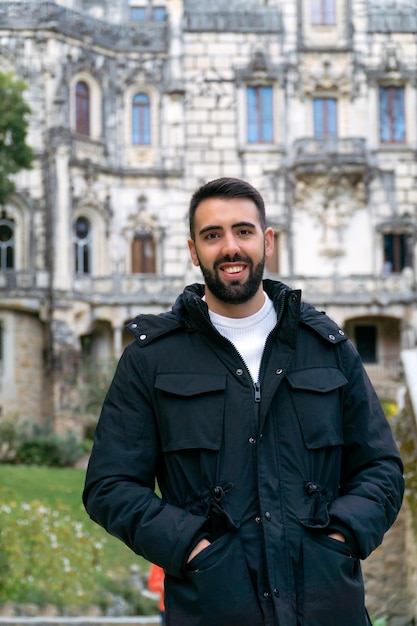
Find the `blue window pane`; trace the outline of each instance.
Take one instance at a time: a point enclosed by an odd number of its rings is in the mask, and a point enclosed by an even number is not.
[[[256,94],[256,89],[251,87],[247,89],[247,111],[248,125],[247,123],[248,131],[248,141],[251,143],[258,141],[258,126],[257,113]]]
[[[322,99],[316,99],[313,101],[314,119],[314,135],[320,137],[324,136],[324,129],[323,110]]]
[[[394,118],[393,122],[394,130],[394,141],[399,142],[405,142],[405,125],[404,102],[404,88],[394,88]]]
[[[262,112],[262,140],[265,142],[273,142],[273,110],[272,87],[264,87],[262,90],[262,98],[261,102]]]
[[[141,94],[136,94],[133,99],[133,102],[136,104],[149,104],[149,98],[146,94],[140,93]]]
[[[391,134],[390,122],[389,113],[389,108],[388,89],[384,88],[379,88],[379,97],[380,119],[380,138],[381,142],[389,142]]]
[[[333,137],[337,137],[337,103],[335,99],[327,99],[327,135]]]
[[[167,12],[165,7],[154,7],[152,12],[153,20],[158,21],[163,21],[165,20],[167,16]]]
[[[145,21],[146,19],[146,8],[144,7],[131,7],[130,10],[130,19],[133,21]]]
[[[249,143],[269,143],[273,141],[273,98],[272,87],[247,87],[247,138]]]

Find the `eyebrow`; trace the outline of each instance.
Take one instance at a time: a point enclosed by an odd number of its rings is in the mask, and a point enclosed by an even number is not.
[[[219,225],[208,225],[199,230],[199,235],[200,235],[213,230],[223,230],[223,227]],[[249,222],[244,221],[233,224],[232,223],[232,228],[248,227],[249,228],[256,228],[256,224]]]

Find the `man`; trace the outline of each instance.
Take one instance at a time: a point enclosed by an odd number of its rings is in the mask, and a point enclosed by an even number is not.
[[[206,284],[188,286],[168,314],[139,316],[128,326],[136,339],[125,350],[104,403],[87,474],[83,501],[91,517],[135,551],[164,568],[166,622],[168,626],[365,626],[370,623],[365,610],[363,585],[359,562],[381,543],[384,533],[394,521],[401,504],[403,485],[401,460],[377,398],[354,348],[338,325],[300,299],[300,292],[275,281],[262,279],[265,261],[273,252],[273,231],[266,227],[264,203],[258,191],[242,180],[225,178],[209,182],[194,193],[190,206],[190,253],[193,264],[200,267]],[[154,492],[156,477],[162,497]]]

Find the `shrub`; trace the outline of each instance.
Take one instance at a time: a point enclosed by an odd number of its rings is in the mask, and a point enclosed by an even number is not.
[[[105,592],[101,604],[102,609],[108,614],[114,611],[115,599],[122,599],[124,607],[124,615],[154,615],[158,612],[157,603],[158,601],[143,594],[142,589],[133,586],[129,580],[112,580],[108,579],[104,585]]]
[[[94,573],[100,572],[100,557],[103,539],[100,543],[89,534],[82,523],[73,521],[64,511],[50,509],[37,502],[19,504],[13,503],[0,503],[1,556],[0,565],[0,602],[35,603],[39,605],[50,603],[59,606],[85,606],[97,598],[97,578]]]
[[[0,462],[13,462],[15,458],[16,449],[25,434],[28,430],[27,426],[23,423],[18,414],[14,413],[15,414],[8,414],[5,416],[0,418]]]
[[[70,432],[64,436],[60,436],[54,433],[51,433],[29,436],[18,445],[15,456],[15,462],[30,465],[42,465],[60,467],[71,467],[84,454],[84,450],[80,441],[74,433]]]

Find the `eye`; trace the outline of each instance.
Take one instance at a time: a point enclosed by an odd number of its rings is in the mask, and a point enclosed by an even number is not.
[[[252,232],[251,230],[246,228],[243,228],[239,230],[238,233],[240,236],[248,236],[252,234]]]
[[[208,240],[208,241],[217,239],[219,236],[219,234],[215,232],[211,232],[206,234],[205,239]]]

